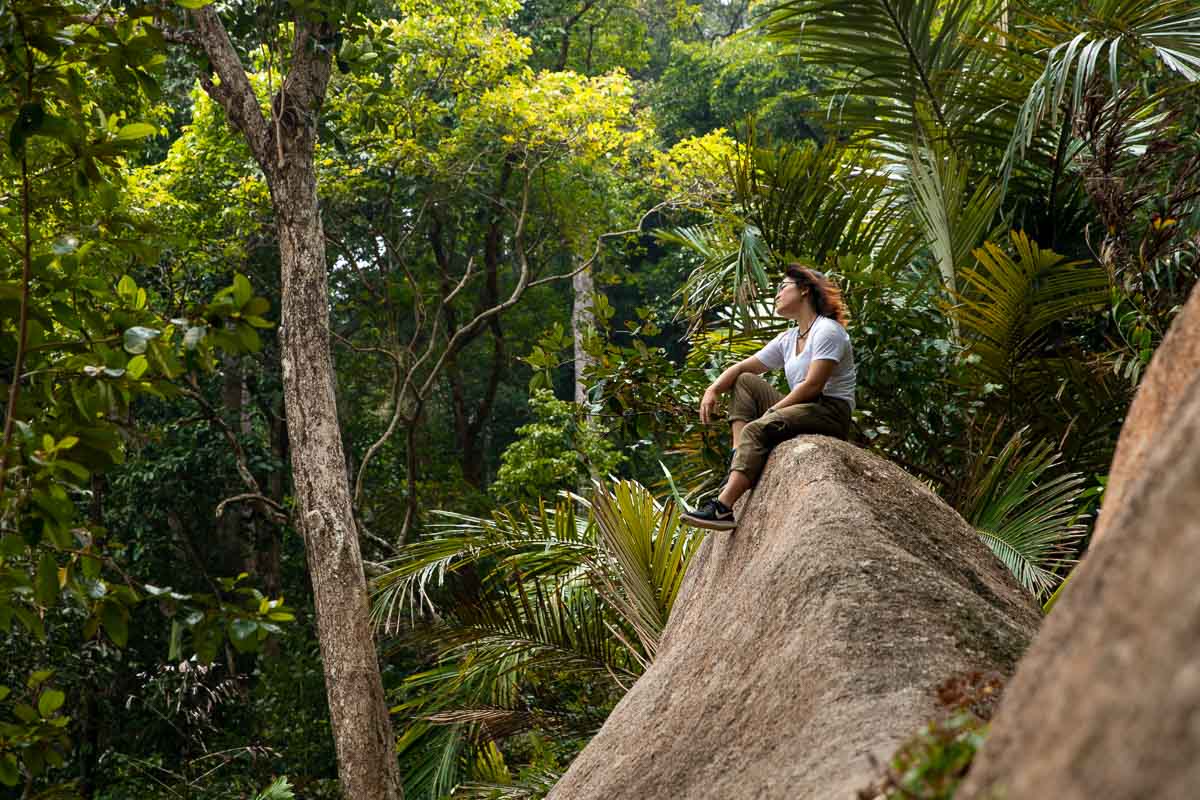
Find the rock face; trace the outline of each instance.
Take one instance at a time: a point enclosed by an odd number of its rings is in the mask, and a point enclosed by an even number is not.
[[[633,686],[550,795],[551,800],[740,800],[747,798],[849,800],[874,777],[868,753],[886,761],[898,745],[938,713],[932,689],[946,677],[972,669],[1010,671],[1040,622],[1036,606],[959,515],[900,469],[852,445],[825,437],[805,436],[777,447],[756,490],[739,503],[739,528],[731,534],[710,534],[694,558],[653,664]]]
[[[1138,493],[1145,477],[1144,466],[1146,459],[1161,446],[1164,434],[1169,434],[1185,394],[1180,390],[1200,375],[1200,286],[1192,290],[1189,298],[1156,351],[1127,414],[1111,467],[1103,507],[1092,537],[1092,544],[1106,537],[1111,527],[1110,521],[1124,504],[1127,495]]]
[[[977,800],[1034,798],[1128,800],[1192,800],[1200,795],[1200,378],[1175,389],[1181,399],[1166,430],[1143,460],[1137,490],[1124,493],[1120,506],[1106,505],[1108,532],[1079,565],[1002,700],[988,740],[955,800]]]

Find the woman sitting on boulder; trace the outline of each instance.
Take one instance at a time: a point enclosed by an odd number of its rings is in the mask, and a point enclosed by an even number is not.
[[[800,434],[822,434],[844,439],[848,436],[854,401],[856,371],[851,343],[844,326],[847,317],[839,290],[820,272],[791,263],[775,295],[775,312],[797,324],[773,339],[756,354],[728,368],[705,392],[699,408],[702,423],[708,424],[713,419],[718,395],[733,389],[728,417],[732,427],[733,452],[729,474],[718,497],[682,517],[690,525],[715,530],[729,530],[736,527],[732,507],[740,496],[755,484],[773,447]],[[783,367],[791,391],[783,396],[759,375]]]

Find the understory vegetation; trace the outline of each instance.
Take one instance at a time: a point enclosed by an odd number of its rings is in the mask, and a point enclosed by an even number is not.
[[[0,404],[0,798],[336,798],[348,727],[326,693],[333,658],[329,597],[355,595],[365,572],[382,692],[375,719],[390,719],[405,798],[542,798],[652,659],[701,533],[680,523],[681,511],[714,493],[728,463],[728,430],[698,421],[699,398],[722,369],[784,329],[770,302],[785,263],[822,269],[845,291],[859,378],[851,441],[896,463],[954,507],[1032,596],[1047,605],[1086,548],[1124,415],[1152,356],[1195,284],[1200,264],[1200,12],[1193,1],[901,0],[887,6],[856,0],[448,0],[123,3],[86,0],[1,0]],[[885,797],[950,797],[986,727],[977,703],[999,685],[977,675],[952,710],[880,770]],[[290,349],[328,333],[330,390],[295,391],[297,375],[321,370]],[[332,532],[353,570],[311,549],[315,531]],[[321,431],[344,452],[293,459]],[[296,413],[327,394],[337,406],[326,418]]]

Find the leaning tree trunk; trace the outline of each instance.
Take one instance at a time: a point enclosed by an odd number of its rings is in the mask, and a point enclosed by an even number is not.
[[[303,534],[314,594],[319,639],[340,778],[345,796],[354,800],[399,800],[403,793],[369,615],[368,597],[336,409],[334,374],[329,344],[329,316],[326,253],[313,163],[317,118],[330,77],[330,56],[321,43],[333,40],[334,31],[327,25],[297,19],[291,67],[272,103],[272,119],[268,123],[221,21],[210,6],[193,12],[198,40],[220,81],[204,76],[202,83],[246,138],[267,179],[276,219],[281,258],[282,289],[281,342],[285,409],[296,502],[296,522]]]

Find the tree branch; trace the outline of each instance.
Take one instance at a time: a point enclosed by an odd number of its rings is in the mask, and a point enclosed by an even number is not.
[[[201,76],[201,83],[206,92],[222,107],[230,121],[245,137],[255,158],[265,170],[270,163],[272,133],[263,114],[256,95],[238,55],[222,22],[211,5],[188,12],[195,25],[195,33],[199,44],[204,50],[219,81],[215,82],[207,75]]]

